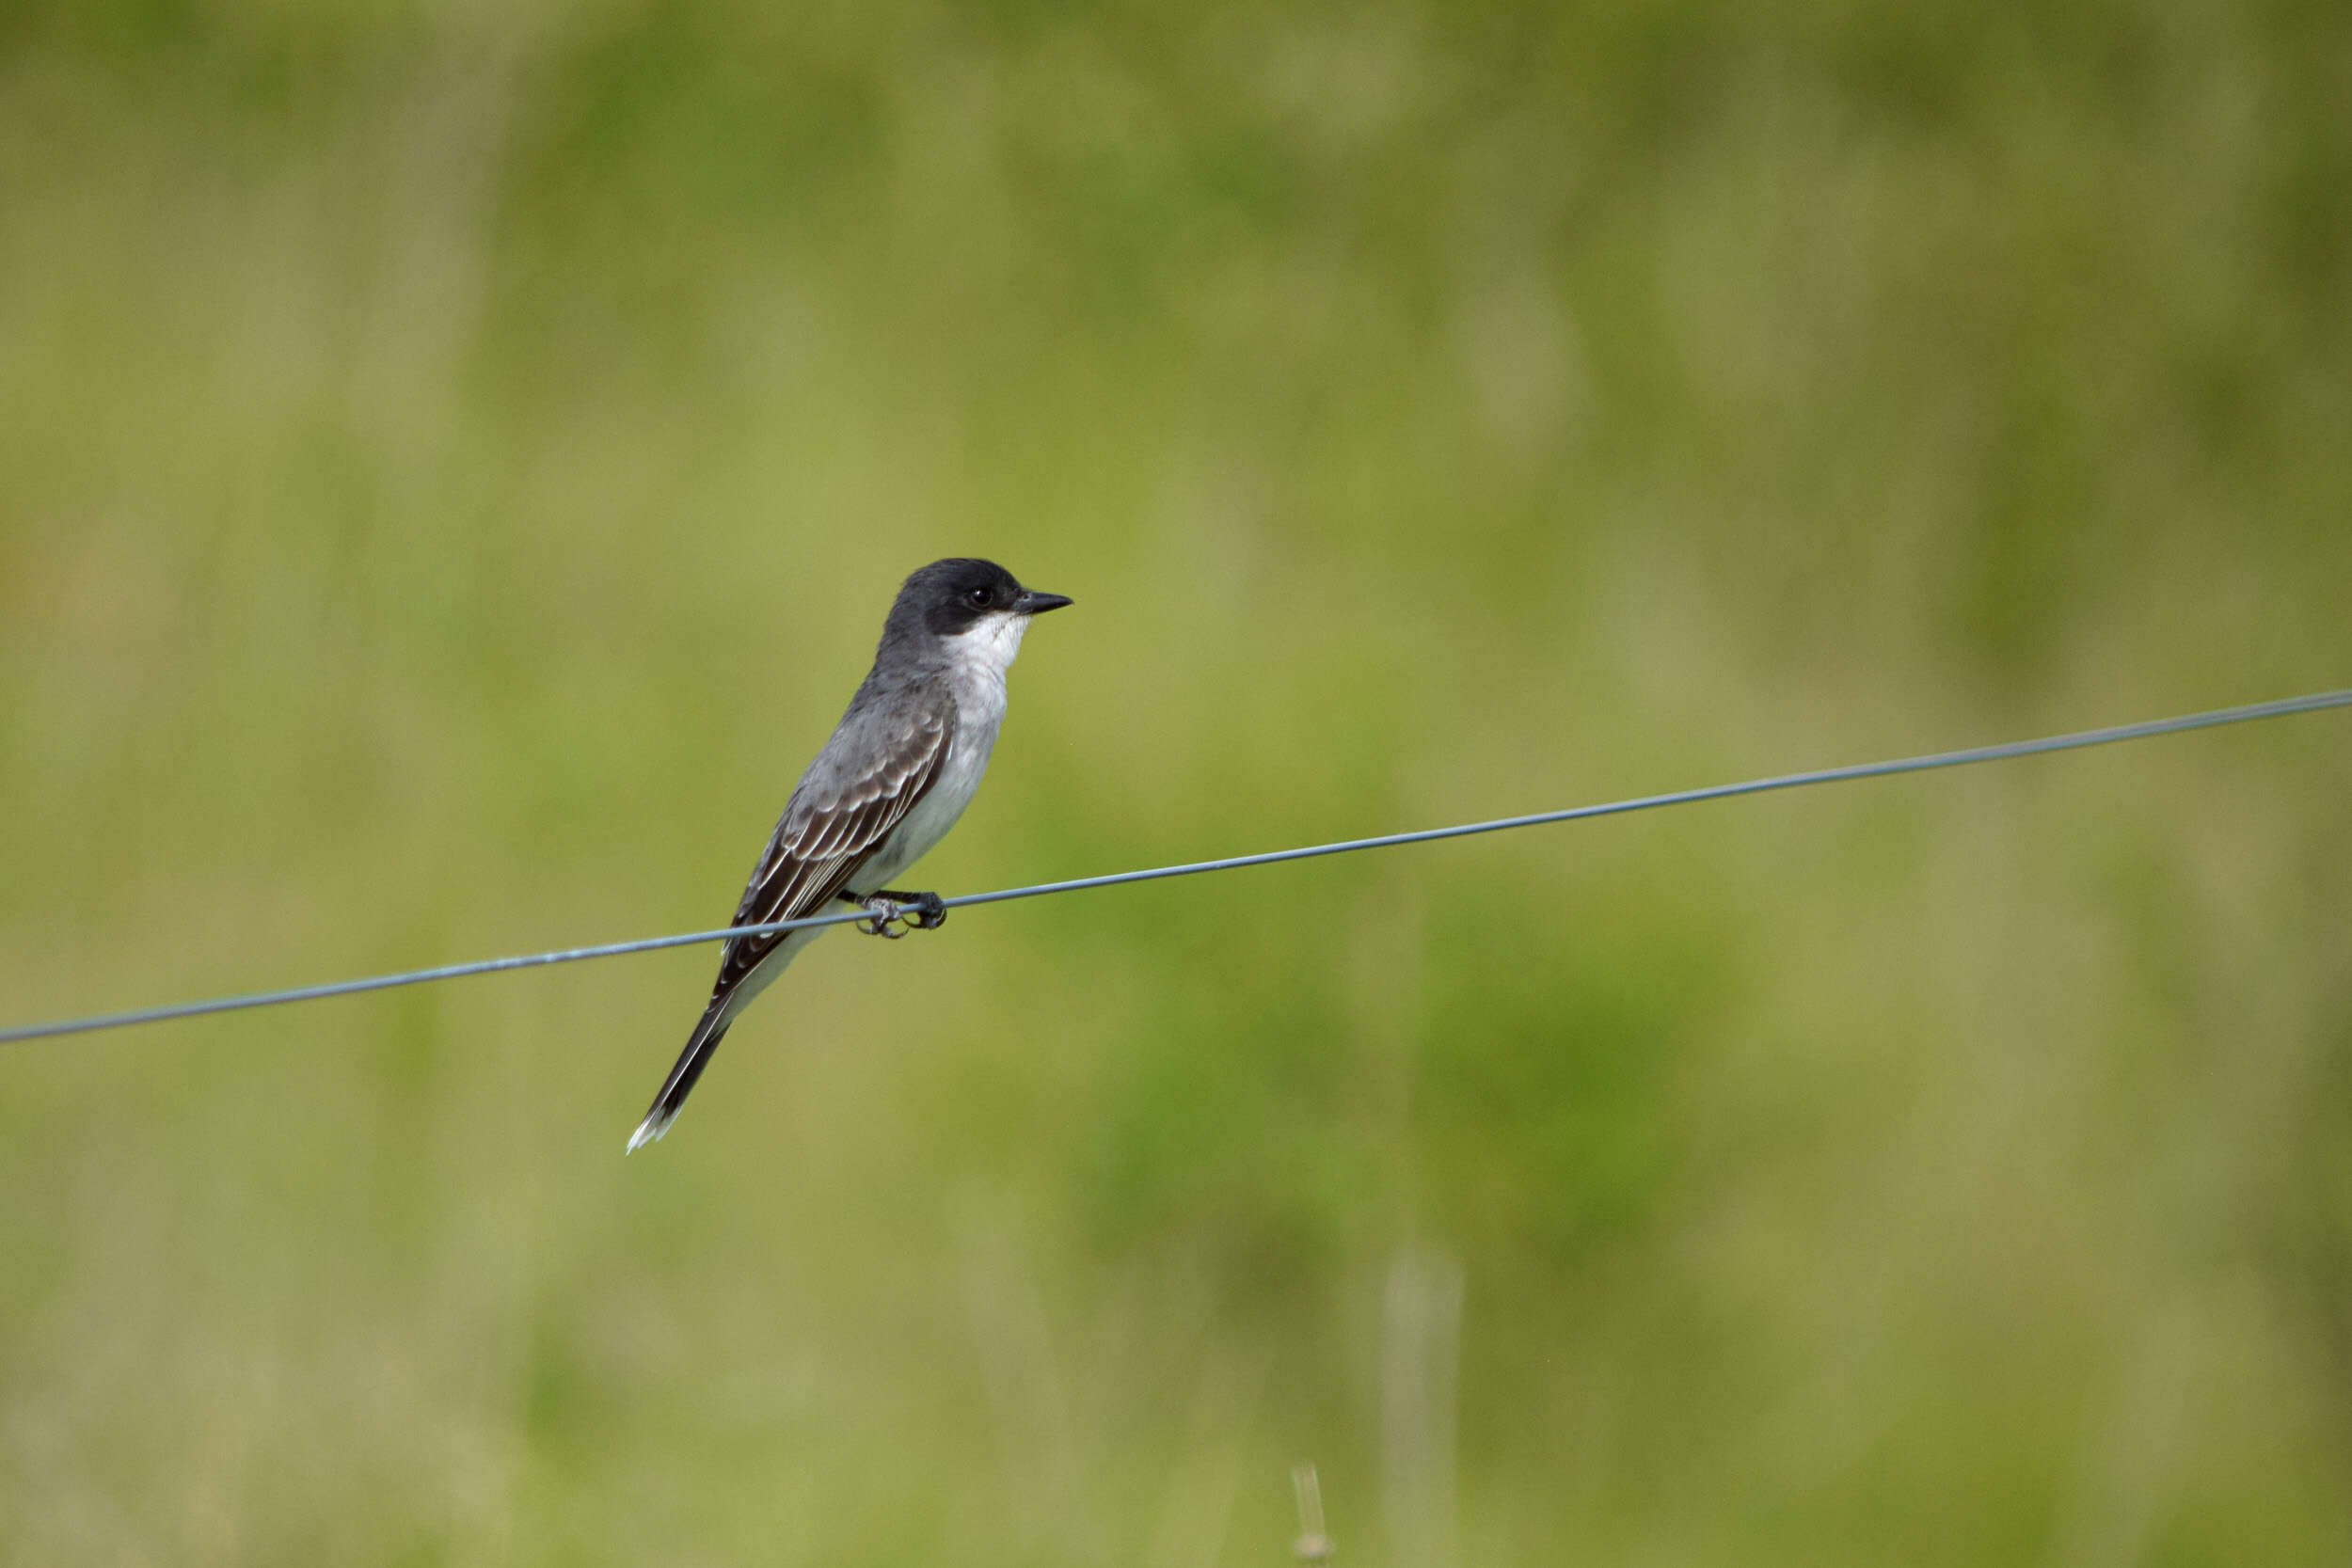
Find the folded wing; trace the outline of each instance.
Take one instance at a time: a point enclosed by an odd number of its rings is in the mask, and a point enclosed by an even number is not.
[[[858,866],[881,848],[936,782],[954,736],[953,705],[944,701],[867,720],[865,734],[837,733],[798,784],[745,890],[731,925],[757,926],[820,913],[847,888]],[[728,941],[707,1006],[628,1146],[631,1150],[664,1134],[727,1030],[746,983],[787,939],[814,932],[743,935]]]
[[[832,745],[797,787],[750,880],[730,925],[754,926],[820,913],[847,886],[857,866],[882,846],[935,783],[954,735],[953,705],[943,702],[907,715],[880,736],[862,736],[851,752],[868,760],[847,777],[828,777]],[[712,1000],[721,1001],[752,972],[782,938],[772,934],[732,939],[725,948]]]

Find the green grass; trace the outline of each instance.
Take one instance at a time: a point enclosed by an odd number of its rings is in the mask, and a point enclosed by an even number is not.
[[[0,1016],[11,1021],[714,923],[860,671],[898,578],[934,555],[986,552],[1079,604],[1031,638],[989,789],[920,878],[948,892],[1505,813],[2345,685],[2352,663],[2352,124],[2342,112],[2347,22],[2328,6],[1154,8],[1048,3],[775,8],[713,0],[495,8],[31,3],[0,18]],[[1271,1563],[1295,1532],[1288,1471],[1311,1458],[1346,1562],[1836,1563],[2333,1561],[2351,1548],[2352,1196],[2341,1150],[2352,1127],[2352,729],[2326,715],[2099,752],[960,913],[936,938],[824,943],[738,1028],[673,1138],[625,1163],[619,1149],[703,998],[711,954],[676,953],[9,1050],[0,1072],[0,1562]],[[1460,1268],[1454,1352],[1398,1327],[1391,1281]],[[1383,1393],[1459,1354],[1453,1463],[1416,1459],[1433,1406]]]

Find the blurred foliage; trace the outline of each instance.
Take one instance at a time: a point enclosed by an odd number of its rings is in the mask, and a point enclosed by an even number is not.
[[[2352,20],[2326,4],[1764,5],[753,5],[749,1],[21,0],[0,10],[0,1014],[14,1020],[714,923],[856,676],[898,578],[935,555],[985,552],[1079,604],[1031,638],[990,787],[922,878],[948,892],[1460,819],[2345,684],[2352,573]],[[923,942],[825,943],[738,1029],[674,1138],[625,1163],[619,1147],[695,1012],[712,956],[686,952],[14,1049],[0,1065],[0,1561],[1245,1562],[1282,1557],[1292,1463],[1313,1458],[1346,1562],[2192,1563],[2343,1560],[2352,1374],[2352,730],[2326,716],[2086,755],[975,911]]]

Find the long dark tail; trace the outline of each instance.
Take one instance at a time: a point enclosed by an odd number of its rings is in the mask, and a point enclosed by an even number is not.
[[[727,1031],[728,1023],[723,1021],[724,998],[714,998],[701,1018],[644,1117],[628,1140],[628,1153],[661,1137],[670,1126]]]

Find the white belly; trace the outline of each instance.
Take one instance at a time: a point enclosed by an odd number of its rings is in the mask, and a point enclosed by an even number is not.
[[[960,702],[957,730],[937,780],[877,853],[856,869],[846,891],[867,895],[885,887],[945,836],[966,807],[984,774],[1002,717],[1001,683],[995,707],[976,714]],[[800,953],[833,927],[821,927],[788,932],[739,983],[728,1000],[724,1017],[729,1022],[780,976]]]
[[[853,873],[847,890],[866,895],[885,887],[938,843],[961,817],[985,774],[1005,712],[1005,671],[1018,648],[1025,619],[1003,616],[1009,626],[983,625],[983,633],[967,638],[952,674],[957,711],[954,735],[938,778],[877,852]],[[789,932],[739,984],[728,1001],[724,1016],[729,1022],[778,977],[799,954],[832,927],[822,927]]]
[[[940,842],[963,813],[985,774],[1004,715],[1005,696],[1002,667],[980,666],[957,672],[957,721],[949,750],[935,782],[899,825],[879,853],[859,868],[851,886],[866,894],[887,885]]]

